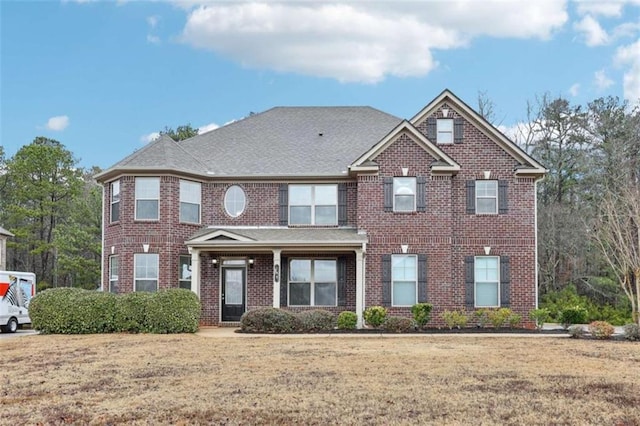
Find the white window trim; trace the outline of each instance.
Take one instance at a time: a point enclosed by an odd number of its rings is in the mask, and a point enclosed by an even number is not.
[[[134,253],[133,277],[133,291],[137,293],[137,280],[151,280],[146,278],[140,278],[136,276],[137,266],[137,262],[138,256],[145,256],[156,255],[156,270],[158,274],[158,278],[155,278],[156,283],[156,287],[155,292],[159,291],[159,278],[160,273],[159,266],[159,254],[155,253]]]
[[[199,182],[182,179],[180,179],[180,186],[179,190],[180,192],[179,199],[180,197],[179,204],[179,223],[197,224],[201,224],[202,210],[202,184]],[[198,202],[196,203],[185,201],[183,201],[182,196],[182,184],[183,182],[191,184],[197,184],[200,190],[199,193]],[[181,212],[182,211],[181,206],[182,204],[197,205],[198,207],[198,220],[195,222],[183,220]]]
[[[475,180],[475,209],[476,215],[498,215],[499,209],[499,186],[497,180]],[[478,196],[478,182],[495,182],[496,192],[495,198],[494,196]],[[495,199],[495,212],[478,212],[478,199]]]
[[[148,222],[156,222],[160,220],[160,201],[161,185],[161,181],[160,177],[136,177],[134,180],[134,215],[135,221]],[[136,190],[137,186],[137,182],[139,179],[144,180],[151,180],[153,179],[158,181],[158,198],[139,198]],[[157,200],[158,204],[157,218],[146,219],[142,219],[138,218],[137,213],[137,200]]]
[[[235,184],[230,186],[226,189],[223,201],[224,207],[226,213],[229,217],[236,218],[240,216],[245,212],[247,205],[247,197],[246,192],[239,184]],[[227,198],[229,194],[231,189],[236,187],[242,192],[244,199],[243,208],[235,215],[231,214],[227,205]]]
[[[393,177],[393,212],[402,213],[411,213],[417,211],[417,177],[407,176],[409,177]],[[413,208],[410,210],[400,210],[396,209],[396,196],[397,195],[395,188],[395,183],[396,179],[409,179],[413,179],[414,184],[413,199]]]
[[[110,206],[109,215],[110,223],[116,223],[120,221],[120,213],[121,213],[119,208],[120,206],[121,197],[120,192],[120,180],[117,180],[110,183]],[[118,204],[118,220],[113,221],[113,208],[114,204]],[[118,188],[118,200],[114,202],[114,185],[117,184]]]
[[[501,294],[500,271],[500,256],[475,256],[474,259],[474,308],[498,308],[501,306],[501,302],[500,298]],[[495,283],[495,281],[480,281],[477,279],[476,266],[476,260],[479,258],[492,258],[497,260],[497,306],[483,306],[477,305],[477,283]]]
[[[291,207],[300,207],[309,206],[306,204],[292,204],[291,196],[289,191],[288,198],[288,224],[294,226],[334,226],[338,225],[338,212],[339,208],[338,203],[338,184],[290,184],[288,187],[288,192],[292,186],[296,186],[300,187],[305,186],[311,187],[311,219],[310,223],[304,224],[295,224],[291,223]],[[333,186],[336,190],[336,195],[335,204],[315,204],[315,198],[316,187],[320,186]],[[316,217],[315,213],[316,207],[326,207],[328,206],[335,206],[335,219],[334,223],[328,224],[316,224]]]
[[[289,259],[287,283],[287,304],[291,307],[334,307],[338,306],[338,263],[337,258],[293,258]],[[315,260],[324,261],[334,261],[335,265],[336,278],[335,285],[335,304],[331,305],[315,305]],[[291,262],[294,260],[308,260],[311,262],[310,299],[310,305],[294,305],[290,304],[290,283],[307,283],[303,281],[291,281]],[[320,283],[328,283],[324,281]]]
[[[120,267],[119,262],[119,256],[117,255],[110,255],[109,258],[108,265],[109,285],[108,292],[113,292],[113,284],[115,283],[119,283],[119,271]],[[113,261],[114,259],[117,263],[117,268],[116,272],[115,279],[113,279],[112,270]]]
[[[438,118],[436,121],[436,143],[445,145],[454,143],[454,122],[453,118]],[[451,130],[444,131],[440,130],[440,123],[442,123],[446,120],[451,122]],[[445,142],[441,140],[440,135],[442,134],[450,134],[451,136],[450,143],[449,141]]]
[[[393,259],[400,257],[415,257],[415,264],[416,268],[415,273],[416,280],[415,281],[415,299],[417,304],[418,296],[418,262],[417,255],[406,254],[399,254],[397,255],[392,255],[391,266],[391,290],[390,288],[391,294],[391,303],[392,307],[410,307],[414,305],[399,305],[395,304],[393,298],[395,281],[393,277]]]

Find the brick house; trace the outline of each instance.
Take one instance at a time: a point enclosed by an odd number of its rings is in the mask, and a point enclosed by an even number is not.
[[[354,310],[362,326],[362,309],[374,305],[386,305],[392,315],[410,315],[411,304],[426,301],[434,305],[433,324],[438,324],[443,310],[507,306],[524,317],[537,305],[536,240],[536,183],[547,171],[447,89],[408,121],[369,107],[277,107],[178,143],[164,135],[96,176],[104,186],[103,290],[119,293],[177,287],[192,289],[202,300],[202,324],[235,324],[246,310],[267,306],[297,310],[320,308],[336,312]]]

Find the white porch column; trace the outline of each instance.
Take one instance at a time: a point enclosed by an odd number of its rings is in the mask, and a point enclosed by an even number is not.
[[[356,303],[357,325],[359,329],[363,327],[364,294],[364,258],[362,249],[355,249],[356,259]]]
[[[191,249],[191,289],[200,299],[200,249]]]
[[[280,306],[281,270],[281,249],[274,249],[273,252],[273,308],[279,308]]]

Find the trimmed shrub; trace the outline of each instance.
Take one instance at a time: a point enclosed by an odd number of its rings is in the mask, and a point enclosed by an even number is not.
[[[576,338],[577,339],[583,337],[585,333],[585,331],[582,325],[572,325],[567,328],[570,337],[572,338]]]
[[[522,319],[521,315],[515,313],[511,313],[507,320],[510,328],[516,328],[520,326]]]
[[[387,314],[387,309],[381,306],[372,306],[365,309],[364,314],[364,319],[368,325],[373,326],[371,327],[377,328],[381,326],[384,322],[386,318]]]
[[[594,321],[589,324],[589,331],[594,338],[603,340],[610,339],[614,332],[614,327],[606,321]]]
[[[464,312],[455,310],[453,311],[447,311],[442,312],[442,318],[447,325],[450,329],[457,328],[462,328],[466,326],[468,321],[468,316]]]
[[[570,325],[581,324],[585,323],[587,319],[587,310],[579,306],[573,306],[575,307],[565,308],[560,314],[560,322],[566,330]]]
[[[399,333],[407,332],[415,329],[414,320],[404,317],[388,316],[384,322],[381,327],[384,331]]]
[[[512,314],[512,311],[508,308],[500,308],[500,309],[488,311],[488,316],[489,320],[493,326],[493,327],[498,328],[502,327],[506,323],[508,322],[509,318]]]
[[[338,316],[337,321],[337,325],[338,329],[345,330],[354,330],[357,326],[357,315],[355,312],[347,311],[342,311]]]
[[[297,314],[300,325],[300,330],[304,332],[313,332],[330,331],[334,329],[336,322],[336,318],[334,314],[328,311],[319,309],[315,309],[313,310],[303,311]]]
[[[542,308],[534,309],[529,312],[529,318],[535,322],[536,329],[542,329],[545,322],[547,322],[550,318],[550,313],[548,309]]]
[[[632,341],[640,341],[640,327],[638,324],[634,323],[630,323],[625,325],[623,329],[624,331],[624,335],[625,339]]]
[[[478,328],[484,328],[488,322],[489,321],[488,314],[488,310],[486,309],[479,309],[475,311],[474,310],[473,317],[476,322]]]
[[[300,328],[300,322],[296,315],[290,312],[276,308],[269,307],[265,308],[260,308],[245,312],[240,319],[241,331],[245,332],[266,333],[289,333],[298,331]]]
[[[125,295],[118,295],[75,288],[58,288],[47,290],[35,296],[31,302],[30,313],[33,328],[43,333],[70,334],[104,333],[128,331],[137,332],[167,333],[194,332],[198,329],[200,313],[200,303],[196,295],[189,290],[179,289],[163,290],[157,293],[133,293]]]
[[[411,311],[415,322],[420,328],[424,328],[430,319],[431,312],[433,308],[433,305],[428,303],[417,303],[412,306]]]

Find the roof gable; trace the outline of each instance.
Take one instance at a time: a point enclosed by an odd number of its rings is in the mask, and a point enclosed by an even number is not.
[[[413,126],[417,126],[436,111],[441,104],[445,102],[451,106],[469,122],[472,124],[513,158],[521,165],[515,169],[516,174],[523,175],[544,175],[547,171],[545,167],[534,159],[523,150],[514,142],[507,137],[473,109],[447,89],[446,89],[436,97],[410,120]]]
[[[377,157],[394,143],[398,136],[406,132],[411,139],[437,160],[431,166],[432,173],[457,173],[460,169],[459,165],[445,153],[429,140],[407,120],[402,120],[396,127],[349,166],[351,171],[355,172],[362,171],[374,171],[378,169],[374,159]]]

